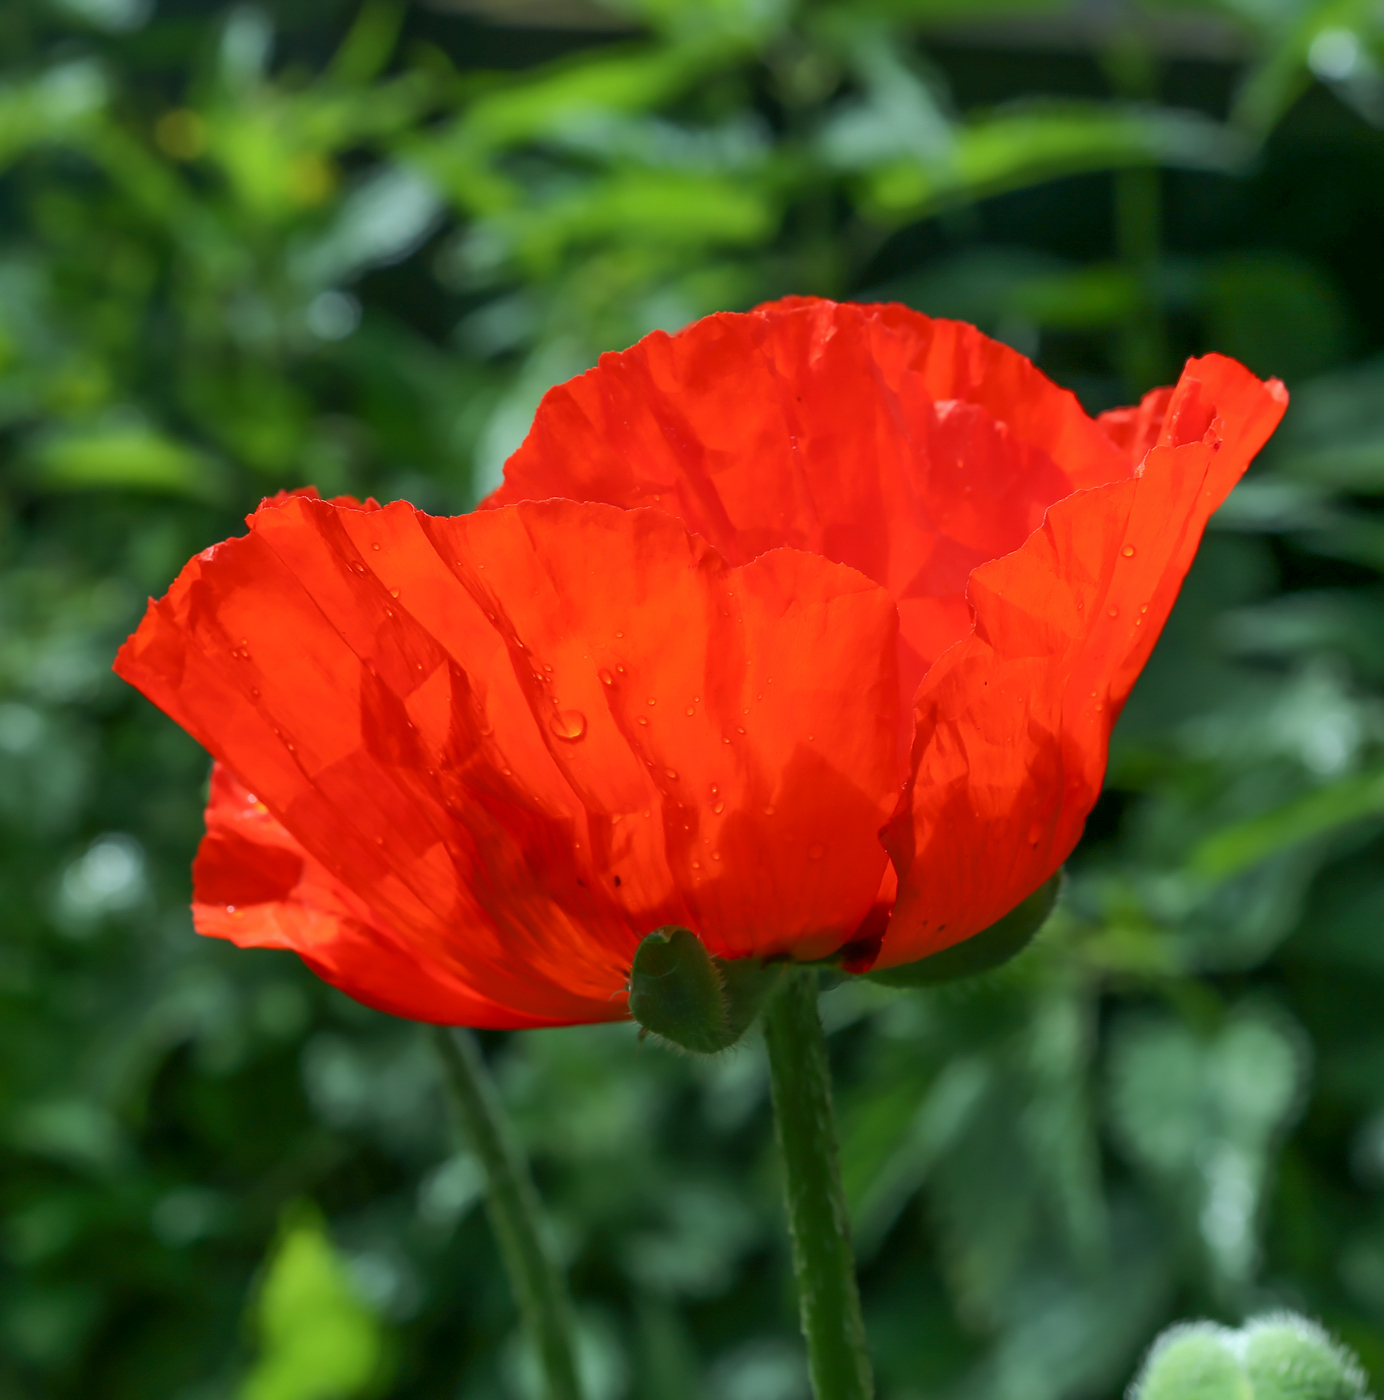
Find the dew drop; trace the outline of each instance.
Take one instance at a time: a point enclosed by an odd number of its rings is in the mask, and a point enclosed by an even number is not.
[[[693,716],[695,712],[693,707],[687,707],[685,712],[687,716]]]
[[[772,816],[774,813],[774,808],[771,806],[765,806],[763,810],[764,816]]]
[[[617,639],[622,639],[624,635],[623,631],[618,631],[614,634]]]
[[[553,670],[551,665],[544,664],[542,668],[545,673],[551,674]]]
[[[598,673],[599,678],[604,685],[608,686],[613,686],[614,682],[614,678],[610,672],[605,669],[601,669]]]
[[[647,726],[649,722],[646,716],[637,716],[637,723],[641,725]]]
[[[1108,609],[1108,616],[1113,618],[1118,616],[1118,608],[1113,606]]]
[[[742,727],[737,727],[737,733],[744,735],[747,731]]]
[[[1146,614],[1148,610],[1148,605],[1143,605],[1140,610],[1141,614]]]
[[[578,710],[563,710],[557,712],[550,723],[551,730],[558,738],[568,742],[576,742],[585,736],[587,724],[586,717]]]
[[[677,771],[671,768],[665,770],[667,777],[671,780],[676,781],[679,779],[679,775]]]
[[[725,804],[719,801],[713,806],[713,812],[718,815],[723,812]]]
[[[372,544],[372,550],[379,551],[381,548],[381,544],[377,542]]]
[[[718,795],[719,791],[718,786],[714,784],[710,786],[710,793],[713,797]]]
[[[728,737],[723,737],[723,743],[727,745],[731,744],[732,740]]]
[[[295,747],[293,743],[289,742],[290,743],[286,743],[286,747],[287,751],[291,752],[295,752]]]
[[[1121,552],[1124,557],[1129,558],[1134,556],[1136,552],[1135,547],[1131,545],[1125,545]]]
[[[624,674],[625,668],[621,665],[617,665],[616,669],[618,674]]]
[[[820,843],[814,843],[808,847],[807,853],[809,860],[820,860],[825,853],[825,846]]]
[[[502,774],[507,777],[512,775],[512,771],[507,768],[502,768]]]
[[[719,852],[713,852],[711,858],[715,861],[720,861],[721,857]]]
[[[701,866],[700,862],[695,860],[691,862],[691,868],[694,870],[700,870]]]
[[[397,599],[399,596],[399,589],[393,589],[389,591],[391,597]]]
[[[647,704],[652,707],[657,703],[655,698],[650,697],[647,701]]]
[[[232,914],[236,913],[236,907],[232,904],[228,904],[226,907],[226,912]]]
[[[261,690],[254,686],[251,690],[252,697],[258,699],[261,695]]]

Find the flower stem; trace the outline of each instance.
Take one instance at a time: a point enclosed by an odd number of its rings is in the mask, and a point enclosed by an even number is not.
[[[582,1400],[574,1353],[572,1312],[563,1277],[547,1241],[540,1204],[524,1158],[510,1130],[475,1037],[469,1030],[434,1028],[435,1040],[446,1074],[450,1096],[470,1142],[485,1169],[487,1209],[509,1279],[526,1326],[536,1348],[545,1378],[548,1400]]]
[[[790,969],[764,1015],[777,1136],[783,1161],[786,1197],[802,1328],[807,1344],[815,1400],[871,1400],[873,1385],[860,1307],[846,1204],[841,1179],[825,1039],[817,1007],[817,975],[814,969]]]

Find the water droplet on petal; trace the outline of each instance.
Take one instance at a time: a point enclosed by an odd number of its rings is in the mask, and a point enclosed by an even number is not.
[[[687,707],[685,712],[687,716],[693,716],[695,712],[693,707]]]
[[[667,777],[671,780],[676,781],[679,779],[679,775],[677,771],[671,768],[665,770]]]
[[[623,638],[624,634],[622,631],[618,631],[614,634],[617,639]]]
[[[774,808],[771,806],[765,806],[763,810],[764,816],[772,816],[774,813]]]
[[[231,914],[234,914],[236,911],[236,907],[232,904],[227,904],[226,907],[226,911]]]
[[[700,870],[701,866],[700,862],[695,860],[691,862],[691,868],[694,870]]]
[[[656,699],[652,697],[647,699],[647,704],[652,707],[656,705]]]
[[[714,784],[710,786],[710,794],[714,796],[718,795],[719,790],[717,785]]]
[[[737,727],[737,733],[742,735],[746,733],[746,730],[742,727]]]
[[[552,665],[544,664],[542,668],[545,673],[552,673],[553,669]]]
[[[1136,552],[1135,547],[1131,545],[1125,545],[1121,551],[1123,556],[1127,558],[1134,556]]]
[[[584,714],[576,710],[564,710],[558,712],[552,719],[550,726],[554,734],[559,738],[568,742],[574,742],[581,739],[586,733],[587,722]]]
[[[637,716],[637,723],[641,725],[647,726],[649,722],[646,716]]]
[[[720,861],[721,857],[719,852],[712,852],[712,859],[716,861]]]
[[[725,804],[719,801],[713,806],[713,812],[718,815],[723,812]]]
[[[825,846],[820,843],[814,843],[808,847],[807,853],[809,860],[820,860],[825,853]]]
[[[1113,606],[1108,609],[1108,616],[1113,618],[1118,616],[1118,608]]]
[[[610,672],[605,669],[601,669],[598,673],[599,678],[605,686],[613,686],[614,682],[614,678]]]
[[[393,589],[389,591],[391,597],[397,599],[399,596],[399,589]]]

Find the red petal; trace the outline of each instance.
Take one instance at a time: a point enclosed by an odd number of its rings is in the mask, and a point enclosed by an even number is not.
[[[899,604],[903,713],[929,664],[971,627],[964,586],[973,567],[1017,548],[1039,524],[1048,505],[1075,490],[1127,476],[1133,463],[1078,405],[1019,354],[962,323],[934,320],[898,305],[861,306],[798,298],[761,307],[752,313],[712,315],[672,337],[657,331],[624,353],[604,355],[597,368],[547,393],[528,438],[507,464],[505,483],[486,504],[561,497],[670,510],[735,564],[778,546],[805,549],[853,567],[888,589]]]
[[[1110,730],[1161,629],[1213,510],[1220,504],[1280,419],[1288,400],[1280,383],[1262,383],[1233,361],[1213,356],[1190,362],[1169,401],[1151,403],[1159,435],[1136,477],[1075,494],[1051,507],[1043,527],[1012,554],[980,567],[968,589],[976,617],[974,632],[940,658],[921,686],[915,706],[917,731],[910,784],[883,837],[900,874],[899,899],[876,966],[904,964],[953,944],[994,922],[1049,877],[1073,849],[1102,784]],[[1132,456],[1150,429],[1138,424],[1125,441]]]
[[[296,951],[321,977],[376,1009],[425,1021],[500,1026],[529,1024],[472,990],[436,964],[414,958],[349,890],[299,845],[258,799],[220,763],[213,766],[210,798],[205,815],[207,830],[194,863],[193,923],[202,934],[229,939],[241,947],[271,947]]]
[[[659,923],[686,922],[718,953],[826,954],[848,938],[872,903],[885,858],[875,836],[897,793],[893,648],[896,614],[887,594],[844,567],[785,550],[736,570],[667,516],[559,502],[438,521],[400,504],[370,513],[299,498],[260,510],[250,533],[195,558],[118,657],[117,667],[240,776],[310,858],[355,902],[354,930],[389,941],[376,966],[352,952],[354,973],[325,973],[361,998],[438,1020],[435,986],[460,983],[474,998],[450,1018],[489,1025],[606,1020],[624,1014],[622,987],[636,942]],[[205,866],[213,886],[231,863],[261,895],[285,888],[288,867],[224,846]]]

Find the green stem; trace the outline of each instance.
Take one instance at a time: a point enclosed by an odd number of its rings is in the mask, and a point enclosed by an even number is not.
[[[451,1097],[471,1145],[485,1168],[487,1183],[487,1209],[516,1300],[542,1364],[549,1400],[582,1400],[574,1356],[572,1312],[564,1281],[546,1239],[540,1203],[522,1154],[514,1140],[474,1035],[469,1030],[435,1028],[434,1033]]]
[[[764,1016],[777,1135],[782,1157],[794,1265],[799,1294],[801,1325],[807,1344],[815,1400],[869,1400],[874,1393],[855,1274],[848,1215],[841,1179],[825,1039],[817,1007],[817,973],[809,969],[789,970]]]

